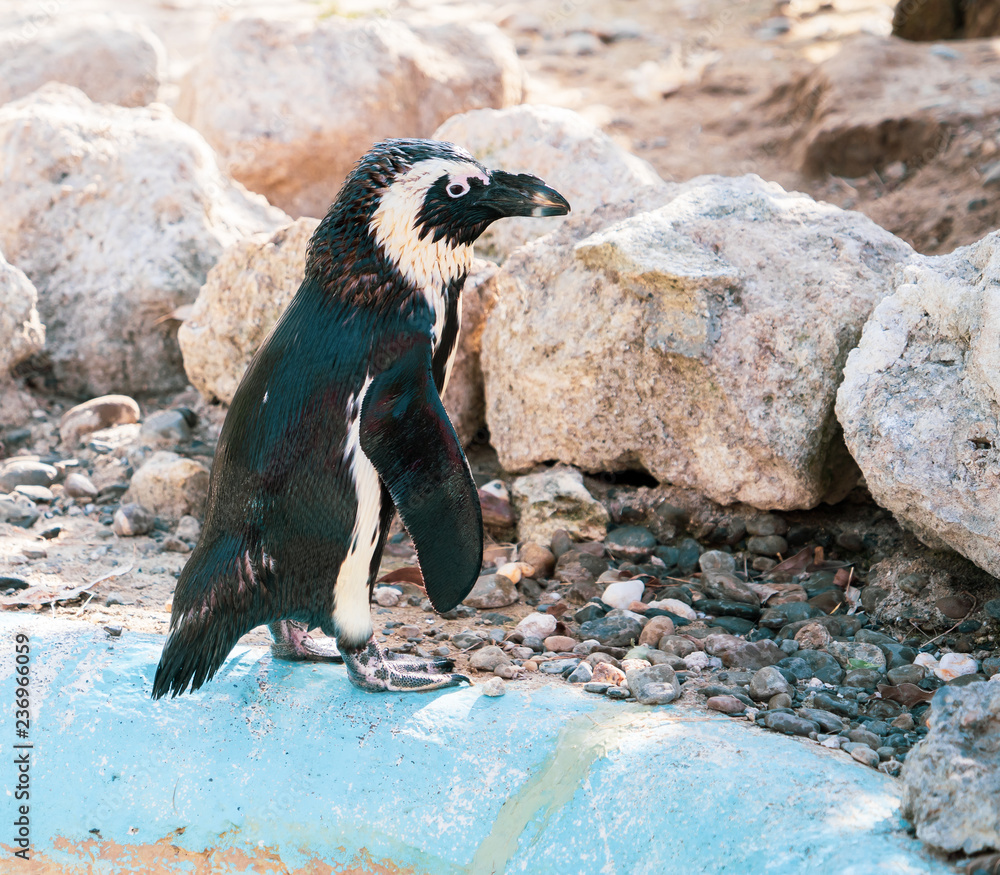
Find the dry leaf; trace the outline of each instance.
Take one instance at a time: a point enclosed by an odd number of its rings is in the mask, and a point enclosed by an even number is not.
[[[53,603],[75,601],[82,597],[92,584],[85,583],[74,587],[61,587],[44,584],[31,587],[4,598],[0,601],[6,607],[14,607],[24,605],[45,605]]]
[[[878,685],[877,689],[882,698],[899,702],[907,708],[911,708],[918,703],[930,701],[934,696],[934,691],[926,691],[914,684],[904,683],[896,686],[884,685]]]

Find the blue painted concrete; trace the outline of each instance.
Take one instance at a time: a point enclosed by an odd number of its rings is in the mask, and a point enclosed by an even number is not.
[[[491,699],[468,687],[429,694],[371,695],[352,689],[342,667],[274,663],[263,648],[238,648],[214,681],[193,695],[153,703],[148,694],[163,638],[126,633],[114,640],[98,628],[19,614],[0,614],[0,677],[5,795],[0,823],[0,854],[9,861],[13,835],[13,641],[16,630],[31,636],[31,822],[34,871],[93,872],[146,871],[218,872],[513,873],[627,873],[633,875],[684,873],[946,873],[953,870],[928,856],[900,828],[896,783],[839,755],[700,712],[614,703],[559,685],[527,691],[510,684],[505,698]]]

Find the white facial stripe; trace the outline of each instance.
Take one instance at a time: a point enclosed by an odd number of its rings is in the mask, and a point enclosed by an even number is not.
[[[370,229],[377,242],[382,245],[388,257],[399,269],[405,278],[420,289],[439,288],[470,270],[472,259],[472,245],[452,246],[445,237],[435,243],[428,234],[422,241],[417,239],[416,223],[428,190],[444,174],[457,181],[479,180],[489,185],[489,178],[475,165],[456,159],[430,159],[420,162],[399,178],[383,193],[380,203],[371,221]]]
[[[357,400],[350,399],[347,412],[351,423],[345,449],[345,459],[348,458],[357,501],[356,517],[349,544],[349,550],[340,568],[336,582],[333,618],[338,638],[343,637],[348,644],[355,645],[363,644],[372,634],[368,581],[371,563],[378,540],[381,504],[381,488],[377,472],[360,446],[359,433],[362,404],[372,379],[369,375]]]

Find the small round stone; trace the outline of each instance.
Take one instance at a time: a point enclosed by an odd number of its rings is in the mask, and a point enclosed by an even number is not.
[[[503,679],[499,677],[493,677],[486,681],[481,687],[484,695],[491,697],[500,697],[504,695],[506,691],[506,686]]]
[[[112,526],[114,533],[121,537],[132,537],[146,534],[152,530],[155,520],[153,513],[138,503],[130,503],[121,506],[114,514]]]
[[[745,713],[746,707],[744,703],[731,695],[718,695],[709,697],[706,704],[709,709],[717,711],[721,713],[733,715]]]
[[[879,754],[870,747],[860,745],[850,750],[850,755],[857,761],[875,769],[879,765],[880,759]]]

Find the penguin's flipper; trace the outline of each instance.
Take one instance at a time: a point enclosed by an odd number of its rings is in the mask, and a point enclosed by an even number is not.
[[[413,541],[428,597],[437,611],[444,612],[456,607],[472,590],[481,569],[483,542],[482,514],[476,486],[460,443],[442,403],[433,380],[430,337],[402,338],[399,346],[405,347],[391,366],[373,379],[364,397],[359,428],[360,446],[384,483]]]

